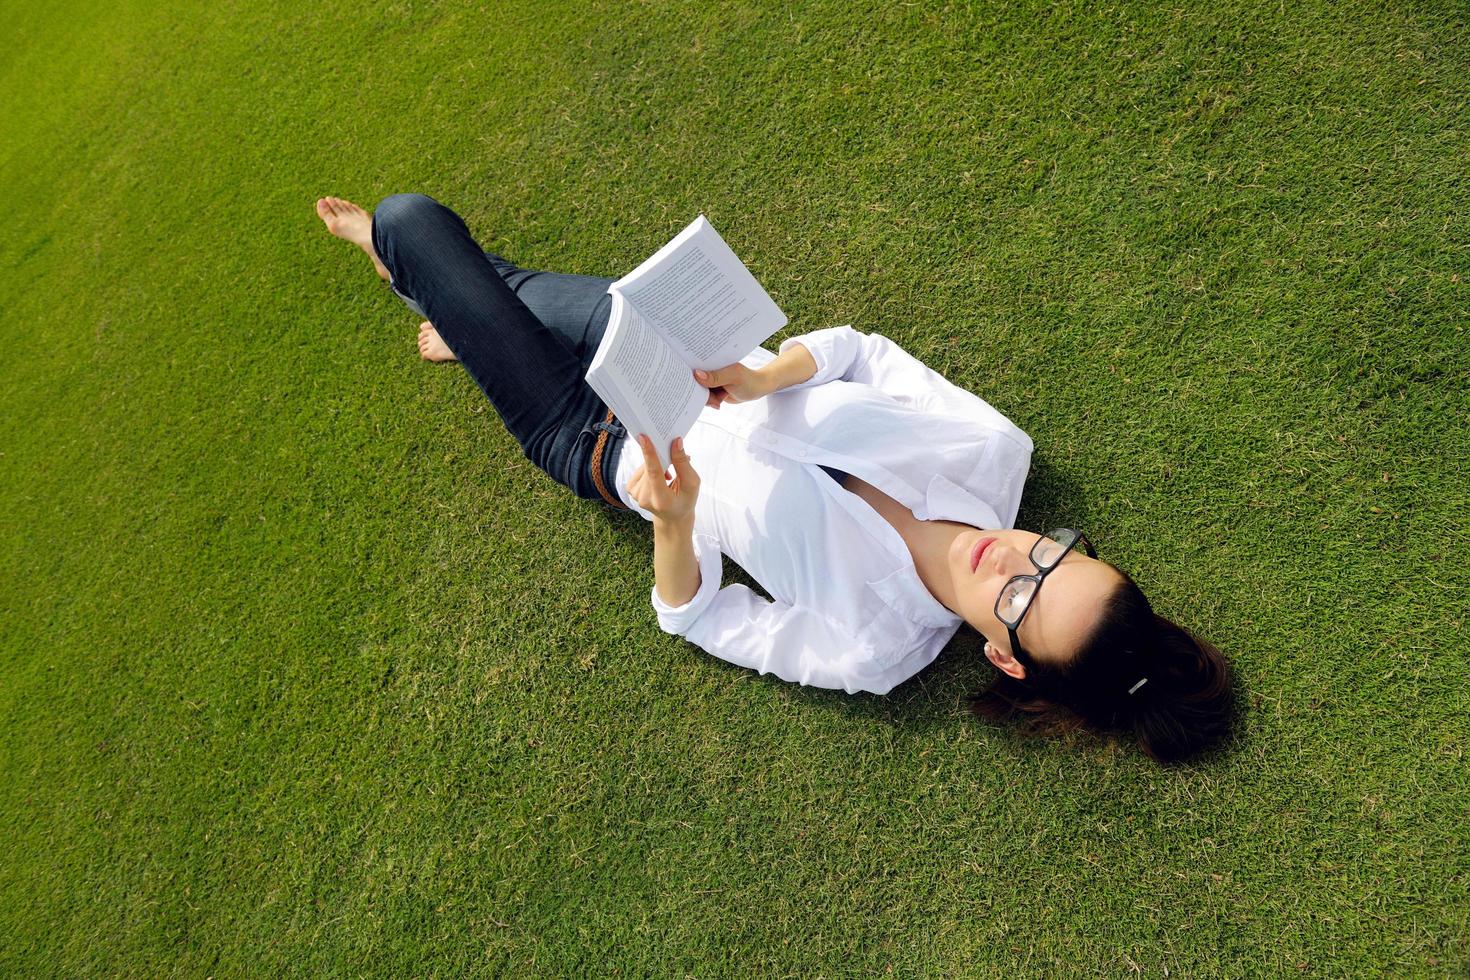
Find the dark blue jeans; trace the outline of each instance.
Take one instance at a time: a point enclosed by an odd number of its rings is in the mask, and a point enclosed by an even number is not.
[[[486,395],[528,458],[538,467],[582,498],[602,501],[591,476],[590,463],[598,433],[607,428],[610,438],[602,460],[603,482],[616,496],[614,477],[625,431],[619,423],[606,424],[607,407],[583,379],[608,323],[611,279],[526,270],[479,248],[460,216],[424,194],[399,194],[384,199],[373,214],[372,237],[374,248],[391,275],[390,286],[410,307],[428,320]]]

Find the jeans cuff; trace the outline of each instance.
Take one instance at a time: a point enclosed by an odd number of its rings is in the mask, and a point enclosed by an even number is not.
[[[427,320],[427,315],[415,301],[398,289],[392,279],[390,278],[388,285],[391,291],[397,296],[417,315]]]

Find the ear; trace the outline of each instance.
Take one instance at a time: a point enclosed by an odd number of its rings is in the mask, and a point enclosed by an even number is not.
[[[1025,666],[1015,659],[1008,647],[1003,647],[987,640],[984,645],[984,652],[988,660],[1000,671],[1017,680],[1025,680]]]

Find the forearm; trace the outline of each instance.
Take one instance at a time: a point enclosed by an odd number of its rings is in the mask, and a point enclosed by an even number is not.
[[[661,600],[673,606],[683,605],[695,596],[701,583],[701,575],[692,540],[694,522],[692,517],[671,521],[653,520],[655,546],[654,554],[655,588]]]
[[[773,360],[757,370],[757,374],[763,377],[767,395],[809,380],[814,375],[817,369],[816,361],[806,347],[799,343],[792,343]]]

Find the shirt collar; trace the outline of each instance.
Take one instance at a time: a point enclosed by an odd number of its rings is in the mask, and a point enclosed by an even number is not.
[[[915,516],[922,520],[947,520],[965,524],[982,529],[998,529],[1002,527],[1001,521],[992,507],[946,477],[937,474],[929,481],[924,502],[924,513],[915,512]]]

